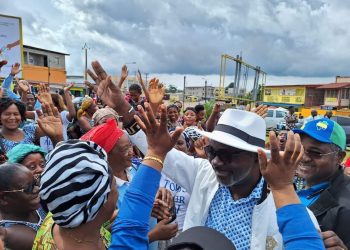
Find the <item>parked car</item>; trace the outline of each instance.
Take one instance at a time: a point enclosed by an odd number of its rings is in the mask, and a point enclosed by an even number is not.
[[[342,126],[345,131],[346,135],[346,144],[349,145],[350,145],[350,117],[340,116],[334,116],[330,118],[335,121],[341,126]]]
[[[288,111],[287,109],[281,108],[277,108],[275,109],[269,108],[267,112],[267,116],[265,118],[266,126],[267,130],[272,130],[277,129],[277,125],[281,122],[284,122],[284,117],[287,115]]]

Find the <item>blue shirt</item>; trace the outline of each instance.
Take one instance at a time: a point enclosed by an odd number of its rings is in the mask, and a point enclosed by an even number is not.
[[[277,218],[277,222],[279,230],[282,235],[284,247],[285,250],[292,250],[301,249],[316,250],[325,249],[323,242],[312,221],[306,209],[305,205],[301,204],[289,204],[291,205],[284,206],[276,210]]]
[[[298,195],[301,201],[301,203],[308,207],[309,206],[315,202],[319,197],[322,191],[328,188],[329,184],[328,182],[324,182],[313,186],[308,189],[304,189],[297,192]]]
[[[220,185],[210,205],[208,217],[205,225],[222,233],[233,242],[237,250],[249,250],[250,248],[251,235],[252,215],[253,209],[261,197],[263,187],[264,179],[262,178],[248,197],[237,200],[233,200],[228,187]]]
[[[109,249],[137,249],[139,250],[148,249],[148,222],[153,206],[154,198],[158,189],[161,176],[160,172],[145,165],[141,164],[134,178],[124,196],[123,203],[122,203],[117,217],[112,227],[112,239]]]

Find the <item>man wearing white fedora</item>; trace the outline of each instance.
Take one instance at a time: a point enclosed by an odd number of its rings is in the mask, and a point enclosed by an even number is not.
[[[174,149],[168,153],[164,162],[163,173],[187,190],[191,195],[184,223],[184,230],[196,226],[207,226],[222,233],[233,242],[237,249],[283,249],[283,241],[277,225],[275,204],[272,195],[268,194],[267,186],[260,172],[257,150],[265,146],[266,125],[263,118],[254,113],[240,110],[227,109],[222,115],[213,133],[201,131],[197,131],[209,139],[209,145],[206,149],[208,159],[194,158]],[[123,117],[123,121],[132,141],[144,154],[147,150],[147,142],[145,134],[138,126],[134,118],[135,112],[125,101],[119,88],[113,84],[98,62],[94,62],[92,66],[98,76],[92,76],[93,79],[102,79],[98,88],[98,94],[105,104],[113,108]],[[310,216],[317,228],[317,221],[311,212]],[[291,157],[291,154],[283,154],[283,157]],[[293,161],[285,161],[293,167]],[[146,102],[145,107],[150,110],[149,106]],[[153,86],[155,91],[159,89]]]

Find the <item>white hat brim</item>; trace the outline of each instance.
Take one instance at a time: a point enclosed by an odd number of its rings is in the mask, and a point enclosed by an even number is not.
[[[196,129],[197,132],[202,135],[209,138],[210,139],[229,146],[243,150],[252,152],[257,153],[257,152],[259,148],[263,150],[266,154],[269,159],[271,154],[270,151],[271,150],[267,150],[261,147],[249,144],[246,142],[233,135],[220,131],[207,132],[202,130]]]

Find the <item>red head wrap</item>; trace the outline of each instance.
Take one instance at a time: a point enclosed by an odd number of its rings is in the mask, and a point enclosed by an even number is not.
[[[100,125],[92,129],[80,138],[82,140],[88,141],[92,141],[99,145],[100,146],[108,153],[111,151],[118,141],[124,134],[124,132],[119,128],[118,128],[116,120],[112,118],[113,119],[108,119],[106,123]]]

